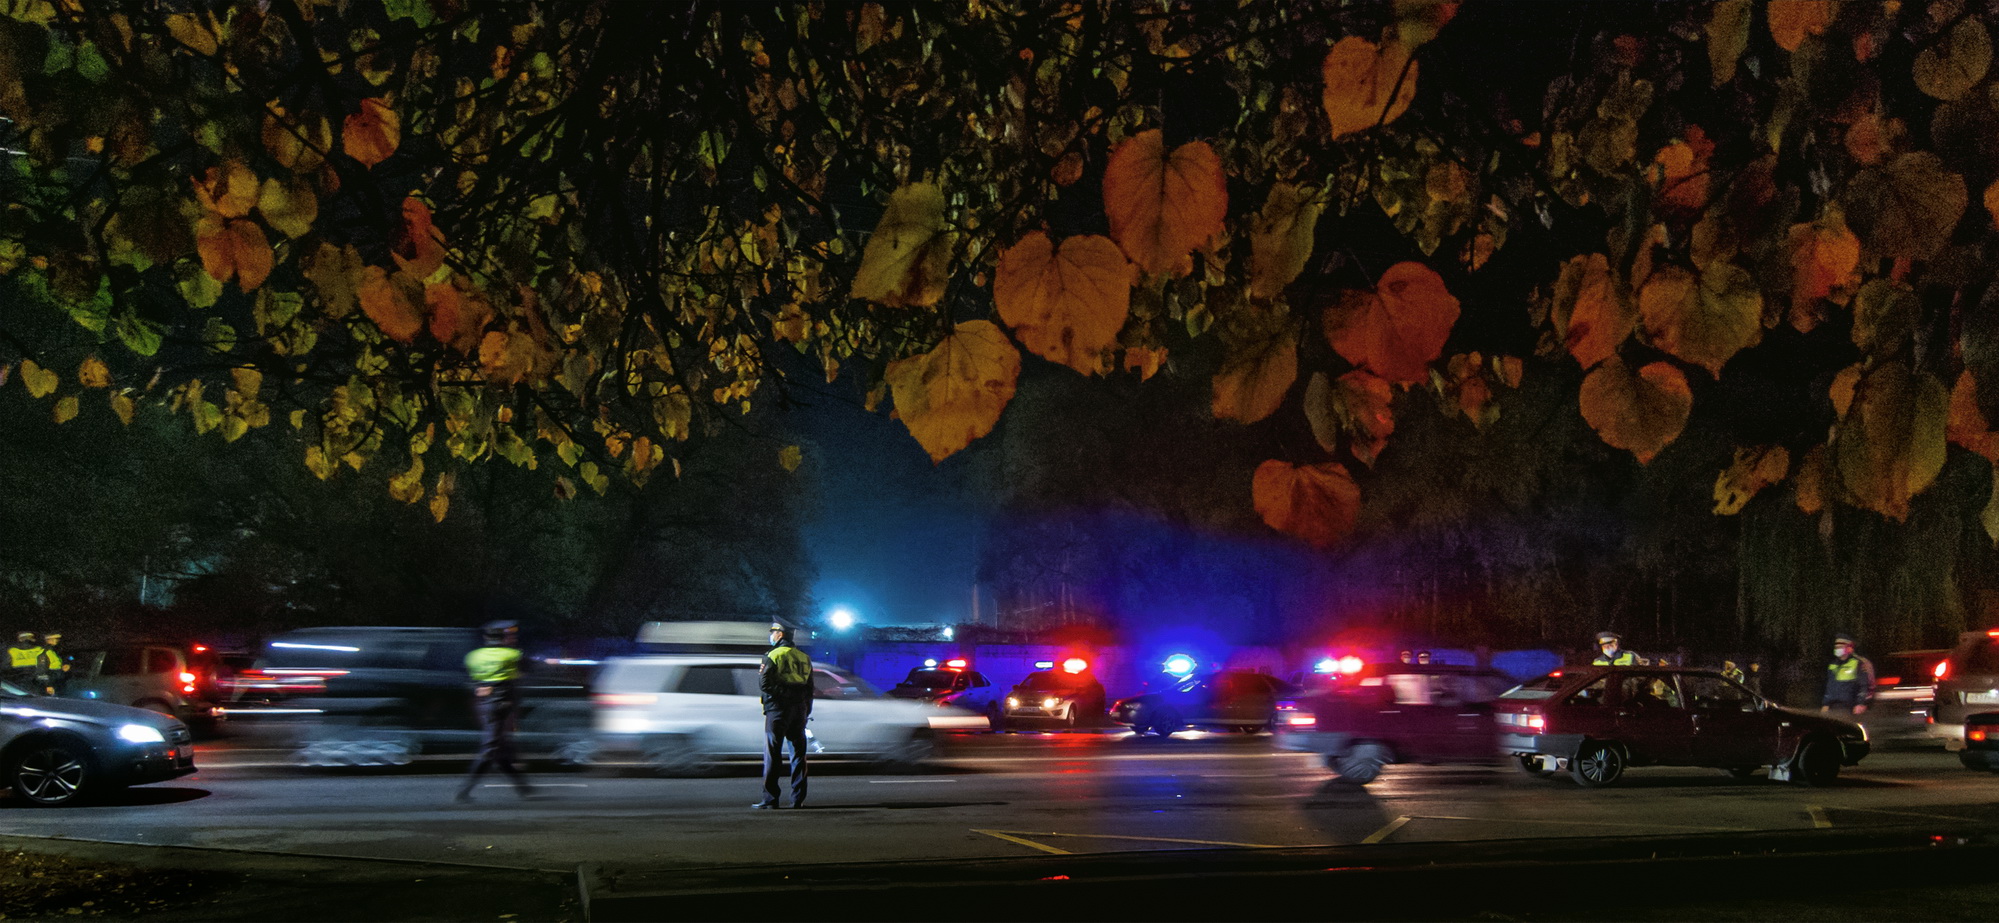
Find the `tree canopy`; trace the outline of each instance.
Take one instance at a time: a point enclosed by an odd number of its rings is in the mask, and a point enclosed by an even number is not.
[[[802,3],[132,2],[0,0],[0,162],[0,372],[60,423],[87,412],[175,414],[227,441],[264,427],[288,427],[318,478],[352,467],[442,519],[468,465],[544,466],[562,496],[678,471],[687,441],[847,370],[939,461],[989,433],[1006,412],[1027,354],[1084,376],[1204,378],[1216,421],[1269,431],[1267,457],[1245,476],[1253,509],[1267,525],[1318,547],[1339,546],[1364,519],[1376,464],[1419,404],[1460,420],[1454,439],[1483,440],[1515,392],[1540,379],[1610,448],[1655,466],[1703,419],[1728,451],[1710,470],[1715,514],[1734,515],[1767,490],[1831,530],[1837,508],[1904,521],[1954,453],[1999,460],[1999,312],[1991,303],[1999,187],[1999,102],[1986,4],[1727,0],[1713,4],[1201,3]],[[1999,537],[1999,498],[1989,474],[1946,497],[1947,516]]]

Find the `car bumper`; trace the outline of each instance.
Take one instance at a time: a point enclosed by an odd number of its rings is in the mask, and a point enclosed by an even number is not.
[[[196,773],[193,747],[187,743],[176,746],[154,746],[137,749],[113,752],[104,761],[108,776],[121,785],[137,785],[169,780]]]
[[[1501,733],[1498,740],[1499,755],[1511,757],[1532,756],[1551,756],[1565,759],[1574,755],[1584,740],[1583,735],[1561,734],[1535,734]]]

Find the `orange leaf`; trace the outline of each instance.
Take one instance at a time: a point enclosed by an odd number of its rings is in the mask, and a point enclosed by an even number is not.
[[[1392,410],[1393,388],[1389,383],[1365,371],[1357,370],[1341,375],[1335,382],[1322,373],[1314,374],[1306,389],[1303,407],[1316,440],[1328,452],[1336,451],[1343,433],[1354,457],[1364,464],[1372,466],[1394,431],[1395,421]]]
[[[1474,352],[1467,355],[1454,356],[1447,362],[1446,395],[1454,400],[1456,407],[1475,427],[1482,428],[1497,417],[1497,408],[1492,405],[1493,393],[1484,373],[1484,360],[1480,353]]]
[[[427,204],[413,197],[406,197],[402,205],[403,224],[397,229],[392,244],[392,255],[399,267],[417,280],[429,281],[444,263],[446,252],[442,235],[432,224],[432,214]]]
[[[1830,26],[1837,13],[1837,4],[1830,0],[1770,0],[1766,12],[1769,30],[1777,45],[1787,51],[1795,52],[1808,37],[1821,34]]]
[[[1798,509],[1808,515],[1815,515],[1824,510],[1828,502],[1828,494],[1837,486],[1832,484],[1827,459],[1828,451],[1824,444],[1813,446],[1799,464],[1795,479],[1795,499]]]
[[[1843,302],[1850,289],[1860,283],[1857,269],[1860,253],[1860,240],[1847,228],[1842,215],[1832,207],[1821,222],[1795,224],[1790,230],[1788,243],[1794,275],[1789,321],[1800,332],[1810,332],[1824,316],[1819,301],[1830,297]]]
[[[1674,140],[1654,157],[1663,174],[1659,192],[1660,201],[1667,209],[1684,213],[1698,212],[1709,204],[1709,159],[1715,147],[1698,125],[1687,128],[1685,140]]]
[[[469,354],[480,345],[481,332],[491,317],[491,309],[482,296],[473,292],[469,297],[459,289],[454,281],[425,284],[424,291],[428,330],[434,338],[463,354]]]
[[[1089,375],[1101,369],[1102,353],[1113,345],[1128,316],[1132,268],[1119,247],[1108,238],[1094,235],[1070,237],[1057,249],[1043,232],[1032,232],[1001,254],[994,282],[994,299],[1001,319],[1011,327],[1022,345],[1036,354]]]
[[[1960,375],[1951,392],[1946,432],[1949,441],[1970,450],[1992,462],[1999,463],[1999,433],[1992,432],[1990,425],[1978,404],[1976,381],[1971,370],[1965,369]]]
[[[196,200],[208,211],[225,218],[243,218],[258,204],[260,188],[259,182],[253,172],[241,161],[232,160],[222,165],[208,168],[203,176],[193,181]]]
[[[1113,150],[1103,180],[1105,206],[1110,222],[1110,235],[1138,267],[1155,274],[1185,275],[1192,270],[1191,252],[1209,241],[1222,228],[1227,206],[1226,180],[1219,158],[1205,142],[1196,141],[1181,145],[1168,156],[1163,149],[1163,133],[1155,128],[1126,139]]]
[[[1405,112],[1414,96],[1418,67],[1410,58],[1409,48],[1392,39],[1379,46],[1359,36],[1344,37],[1330,49],[1322,65],[1323,84],[1322,103],[1331,127],[1331,138],[1336,139],[1393,121]]]
[[[1020,355],[997,325],[983,319],[960,323],[932,351],[892,362],[885,373],[899,418],[936,463],[990,432],[1014,394],[1020,367]]]
[[[1658,348],[1719,375],[1723,366],[1739,351],[1756,343],[1762,335],[1762,294],[1746,271],[1731,263],[1716,262],[1698,275],[1679,266],[1664,266],[1654,271],[1639,294],[1640,315],[1649,337]]]
[[[1999,180],[1995,180],[1993,183],[1989,184],[1983,194],[1982,200],[1989,214],[1993,216],[1995,221],[1999,221]]]
[[[480,342],[478,352],[479,362],[488,383],[509,386],[518,384],[533,373],[538,363],[538,350],[532,336],[517,329],[503,331],[497,330],[487,332]]]
[[[1142,381],[1148,380],[1158,372],[1168,355],[1168,351],[1162,347],[1127,347],[1125,351],[1124,365],[1125,371],[1139,371]]]
[[[1230,357],[1213,381],[1212,411],[1216,419],[1252,423],[1267,417],[1279,407],[1297,376],[1298,337],[1294,328],[1287,324],[1283,332]]]
[[[386,335],[399,342],[409,343],[423,327],[423,319],[397,278],[392,278],[386,270],[377,266],[368,266],[363,271],[362,282],[355,288],[359,305]]]
[[[235,276],[239,289],[246,292],[256,289],[268,276],[273,266],[273,252],[260,226],[253,221],[238,219],[224,219],[216,215],[209,215],[197,223],[197,246],[207,274],[219,281],[226,281]]]
[[[1267,460],[1258,466],[1253,476],[1252,491],[1254,507],[1265,523],[1274,529],[1301,539],[1317,548],[1330,548],[1350,533],[1356,521],[1360,500],[1360,490],[1347,470],[1337,463],[1324,463],[1300,467],[1279,460]]]
[[[1381,277],[1374,293],[1347,292],[1322,315],[1323,330],[1328,343],[1350,362],[1395,383],[1417,383],[1428,379],[1427,363],[1438,358],[1461,309],[1438,274],[1421,263],[1403,262],[1390,267]]]
[[[1647,463],[1678,437],[1691,415],[1692,395],[1683,373],[1667,362],[1652,362],[1634,373],[1621,359],[1613,357],[1590,372],[1583,382],[1579,397],[1583,417],[1608,445],[1634,453],[1641,464]]]
[[[1606,258],[1602,253],[1574,256],[1563,266],[1555,287],[1553,318],[1568,350],[1587,370],[1608,358],[1629,338],[1636,325],[1636,313],[1626,298],[1620,296]]]
[[[387,103],[377,98],[362,99],[360,110],[346,117],[343,124],[342,146],[348,155],[366,166],[371,167],[385,161],[395,152],[400,140],[400,123],[398,115]]]

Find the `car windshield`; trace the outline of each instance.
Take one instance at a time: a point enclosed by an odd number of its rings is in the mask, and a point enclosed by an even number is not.
[[[1560,674],[1552,674],[1516,686],[1499,695],[1501,699],[1514,700],[1540,700],[1549,698],[1565,684],[1566,678]]]
[[[1073,675],[1047,671],[1031,673],[1020,682],[1019,687],[1026,690],[1046,690],[1068,688],[1083,685],[1085,681]]]
[[[937,689],[950,687],[960,674],[956,671],[942,670],[920,670],[911,672],[901,685],[923,688]]]

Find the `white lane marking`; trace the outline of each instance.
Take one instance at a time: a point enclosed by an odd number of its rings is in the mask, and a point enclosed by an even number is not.
[[[954,779],[906,779],[902,780],[869,780],[870,784],[914,784],[939,783],[954,784],[960,780]]]
[[[1672,829],[1702,831],[1749,831],[1763,828],[1716,826],[1698,826],[1652,823],[1626,823],[1602,821],[1511,817],[1506,818],[1439,815],[1412,815],[1423,819],[1464,821],[1509,824],[1517,823],[1540,824],[1552,824],[1581,827],[1615,827],[1641,829]]]
[[[553,783],[535,782],[533,788],[583,788],[590,786],[586,783]],[[513,783],[500,782],[496,783],[483,783],[483,788],[513,788]]]
[[[1380,843],[1410,821],[1413,817],[1404,815],[1396,818],[1361,841],[1365,844],[1375,844]]]

